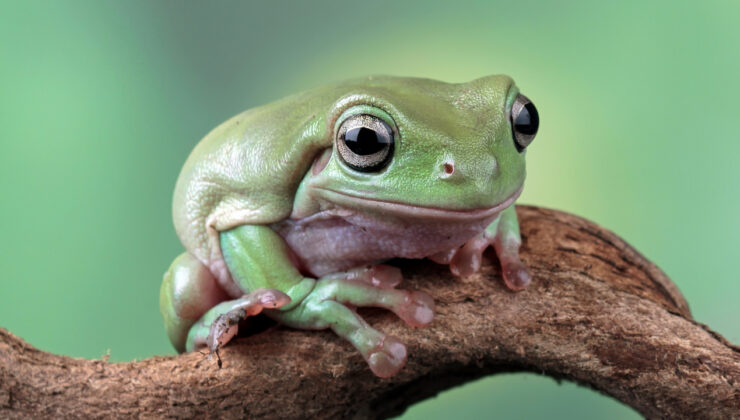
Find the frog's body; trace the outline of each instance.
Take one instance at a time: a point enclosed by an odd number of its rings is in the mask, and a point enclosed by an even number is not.
[[[433,303],[427,294],[393,289],[400,280],[400,272],[387,266],[358,268],[394,257],[427,258],[450,265],[455,274],[465,275],[478,270],[481,252],[492,243],[497,249],[509,288],[522,289],[530,278],[518,259],[519,235],[512,204],[520,192],[525,175],[521,140],[509,121],[513,106],[518,114],[524,100],[507,76],[492,76],[464,84],[450,84],[424,79],[381,77],[350,81],[299,94],[243,113],[225,122],[202,140],[186,162],[176,186],[173,209],[176,229],[187,251],[173,263],[162,286],[161,305],[170,339],[179,351],[207,343],[213,351],[235,331],[229,325],[217,329],[215,321],[228,312],[235,321],[268,307],[267,316],[298,328],[330,328],[356,345],[378,376],[390,376],[399,370],[405,359],[405,347],[399,342],[372,329],[350,308],[354,306],[379,306],[393,310],[410,325],[423,326],[433,318]]]

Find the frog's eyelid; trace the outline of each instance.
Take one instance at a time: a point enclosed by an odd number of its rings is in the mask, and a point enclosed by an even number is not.
[[[350,96],[344,100],[348,101],[337,107],[335,112],[332,113],[329,127],[333,127],[333,133],[336,134],[338,129],[344,121],[354,115],[365,113],[378,117],[385,121],[393,130],[395,135],[399,136],[399,129],[393,114],[385,107],[377,103],[370,98],[364,97],[354,97]],[[379,112],[371,112],[373,111],[381,111]],[[358,112],[351,112],[356,110]],[[337,102],[341,103],[342,101]]]
[[[507,92],[506,96],[505,107],[505,116],[507,121],[510,121],[511,117],[511,113],[515,102],[520,93],[519,88],[514,84],[512,84]]]

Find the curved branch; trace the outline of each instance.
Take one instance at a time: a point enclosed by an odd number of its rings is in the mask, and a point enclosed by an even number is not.
[[[515,294],[504,289],[493,253],[479,274],[462,280],[451,277],[446,267],[426,261],[399,261],[407,279],[404,287],[424,290],[436,298],[438,316],[429,328],[406,328],[398,319],[383,311],[364,311],[369,322],[408,343],[409,362],[397,377],[381,380],[373,376],[356,350],[329,332],[310,332],[279,328],[236,341],[222,350],[223,370],[197,353],[125,363],[75,359],[41,352],[0,328],[0,417],[200,417],[204,416],[278,418],[381,418],[400,413],[412,403],[467,380],[502,371],[533,371],[578,382],[612,396],[652,418],[740,418],[740,349],[692,319],[685,301],[668,277],[615,235],[573,215],[532,207],[518,207],[523,237],[522,258],[535,277],[529,289]]]

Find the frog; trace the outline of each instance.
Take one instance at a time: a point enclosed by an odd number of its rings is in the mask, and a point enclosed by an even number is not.
[[[173,225],[186,251],[169,266],[161,286],[160,305],[168,337],[178,353],[206,348],[213,354],[232,339],[247,319],[260,313],[282,325],[305,330],[331,330],[357,349],[375,376],[386,379],[398,373],[407,361],[407,346],[398,338],[374,329],[356,310],[373,306],[391,311],[410,327],[425,327],[434,320],[434,300],[427,292],[401,289],[402,271],[386,262],[392,259],[426,259],[448,266],[453,275],[464,278],[480,271],[483,252],[492,246],[499,260],[504,284],[512,292],[524,290],[533,278],[519,256],[522,241],[514,203],[524,188],[526,151],[539,129],[539,115],[533,104],[507,75],[491,75],[463,83],[448,83],[425,78],[374,76],[339,82],[299,93],[240,113],[217,126],[196,145],[181,170],[173,196]]]

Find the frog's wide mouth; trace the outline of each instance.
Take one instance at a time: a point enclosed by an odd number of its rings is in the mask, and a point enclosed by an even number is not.
[[[356,207],[358,202],[367,209],[408,217],[435,219],[462,220],[472,220],[486,218],[499,213],[511,205],[519,196],[523,189],[523,185],[501,202],[491,207],[471,209],[448,209],[437,207],[420,206],[372,198],[338,191],[321,187],[316,187],[327,200],[340,206],[349,208]]]

